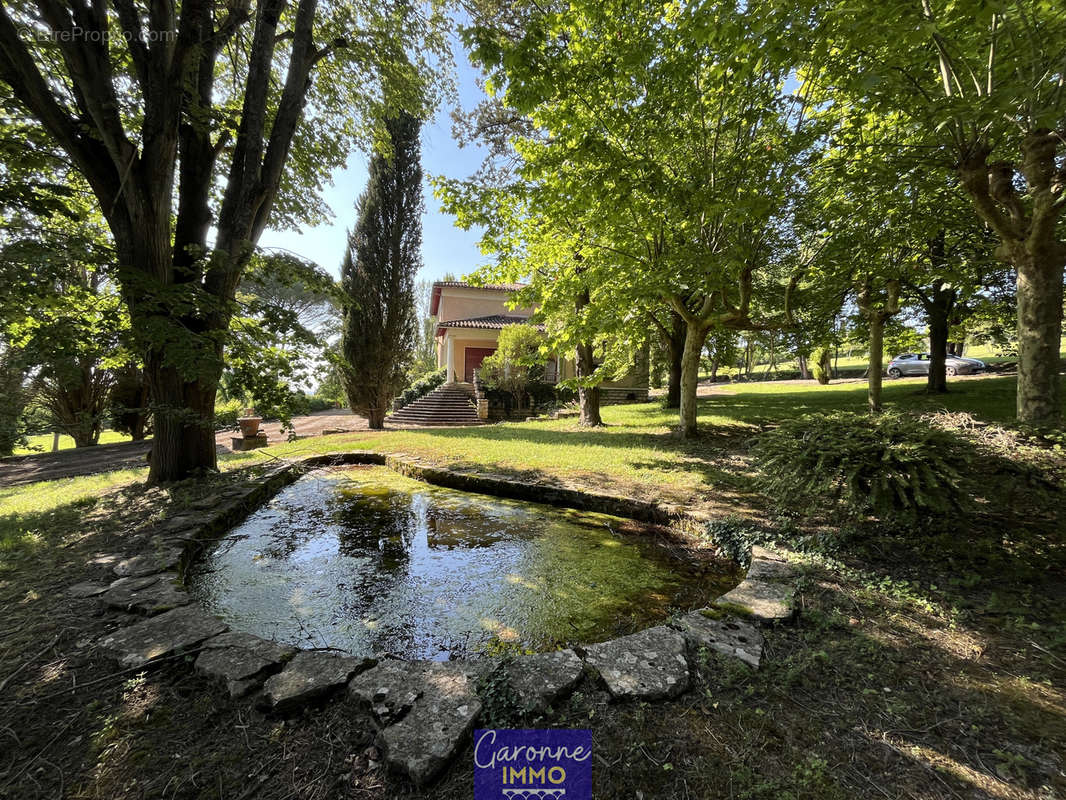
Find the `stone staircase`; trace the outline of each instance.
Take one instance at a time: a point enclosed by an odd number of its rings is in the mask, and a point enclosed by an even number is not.
[[[387,417],[386,422],[396,425],[425,426],[452,426],[485,424],[489,421],[478,418],[472,385],[456,383],[443,385]]]

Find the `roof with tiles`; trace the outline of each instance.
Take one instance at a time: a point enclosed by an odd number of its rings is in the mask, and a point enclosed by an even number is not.
[[[457,320],[452,320],[438,323],[438,329],[448,328],[501,329],[507,325],[527,323],[529,318],[522,316],[491,315]],[[545,326],[538,324],[537,328],[542,331]]]

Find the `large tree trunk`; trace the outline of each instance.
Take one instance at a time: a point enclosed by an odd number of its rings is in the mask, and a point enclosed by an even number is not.
[[[598,386],[587,386],[581,380],[591,376],[595,369],[593,357],[593,345],[588,342],[581,342],[576,348],[576,372],[579,383],[578,391],[580,412],[579,423],[582,427],[597,427],[603,425],[600,410],[600,390]]]
[[[686,335],[682,359],[681,395],[680,400],[680,433],[683,438],[692,438],[698,435],[697,418],[697,398],[698,382],[702,351],[705,344],[709,328],[703,324],[688,322],[686,326]]]
[[[379,408],[374,408],[367,410],[368,428],[374,430],[380,430],[384,428],[384,421],[386,414],[385,409]]]
[[[947,392],[946,373],[946,360],[948,353],[948,336],[949,330],[948,315],[942,305],[935,303],[929,307],[927,312],[929,327],[930,353],[930,364],[927,382],[927,393],[941,394]]]
[[[807,357],[805,354],[800,353],[797,357],[799,371],[800,373],[800,378],[804,380],[809,380],[811,376],[808,368]]]
[[[871,412],[880,412],[882,408],[883,341],[885,317],[876,313],[870,320],[870,332],[869,339],[870,345],[868,375],[868,405]]]
[[[930,366],[927,381],[927,393],[946,393],[946,359],[948,352],[948,340],[950,324],[957,297],[957,289],[950,287],[945,287],[943,279],[936,279],[929,294],[919,292],[919,298],[926,312],[929,326],[930,352]],[[935,272],[943,273],[947,265],[947,258],[945,242],[945,232],[942,228],[930,241],[929,248],[930,262]]]
[[[1063,282],[1063,267],[1061,262],[1048,257],[1018,253],[1013,260],[1017,269],[1018,366],[1017,413],[1019,421],[1039,425],[1055,424],[1061,417],[1060,382],[1060,345],[1062,332]]]
[[[217,468],[214,417],[214,409],[220,371],[220,352],[215,352],[210,362],[217,364],[214,370],[191,381],[183,377],[179,370],[166,364],[165,355],[157,349],[148,352],[144,372],[153,401],[154,432],[150,457],[149,484],[155,484],[179,480]]]
[[[665,403],[665,408],[679,408],[680,404],[682,371],[682,352],[683,348],[679,348],[675,354],[671,352],[671,357],[668,374],[667,393]]]
[[[1001,242],[995,254],[1017,270],[1017,310],[1019,350],[1017,396],[1017,416],[1020,421],[1037,425],[1055,425],[1061,417],[1059,382],[1064,266],[1066,262],[1066,243],[1060,237],[1062,211],[1061,133],[1044,129],[1027,132],[1017,162],[989,161],[993,148],[982,140],[967,147],[959,166],[963,186],[974,201],[978,215],[994,229]],[[1024,191],[1019,191],[1019,178],[1024,178]]]
[[[667,392],[665,408],[680,408],[682,368],[682,357],[685,339],[685,322],[681,315],[671,311],[671,322],[670,337],[665,337],[670,361],[669,367]]]

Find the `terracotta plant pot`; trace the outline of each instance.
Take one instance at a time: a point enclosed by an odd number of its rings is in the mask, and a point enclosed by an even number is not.
[[[243,438],[253,438],[259,435],[259,428],[263,418],[255,416],[246,416],[237,419]]]

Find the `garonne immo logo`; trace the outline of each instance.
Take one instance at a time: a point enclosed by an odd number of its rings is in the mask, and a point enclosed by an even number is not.
[[[541,800],[545,798],[564,798],[568,800],[591,800],[591,730],[513,729],[479,729],[474,732],[475,800]]]

